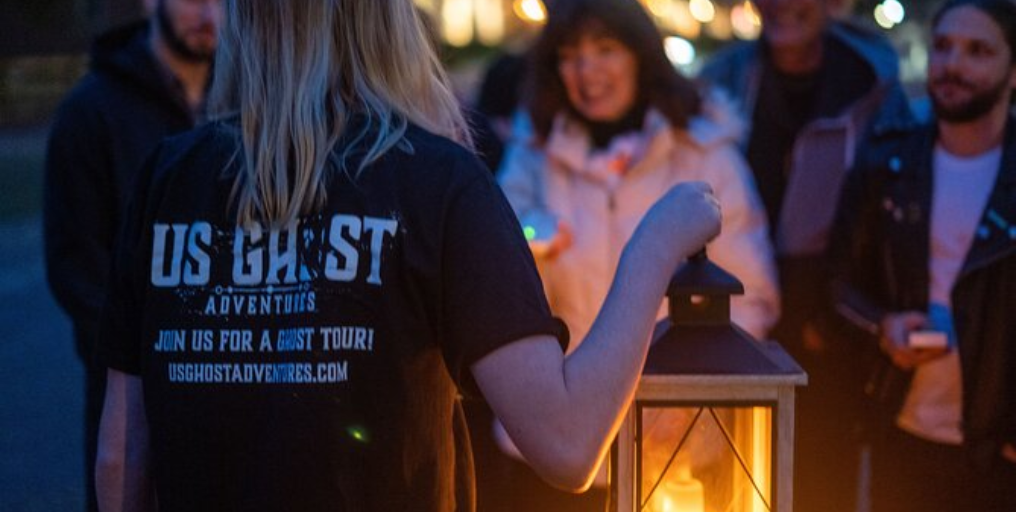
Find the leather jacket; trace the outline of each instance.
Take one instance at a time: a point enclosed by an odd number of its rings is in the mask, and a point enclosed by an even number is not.
[[[937,134],[934,124],[883,136],[860,160],[847,179],[830,247],[836,308],[839,315],[875,341],[879,337],[881,320],[886,312],[927,311],[929,298],[929,244],[933,180],[932,157]],[[1006,128],[1000,169],[964,263],[956,279],[951,295],[954,324],[959,344],[963,382],[963,442],[980,470],[997,460],[1002,445],[1015,443],[1015,142],[1014,116],[1010,115]],[[896,414],[903,401],[912,374],[900,371],[891,365],[870,379],[864,391],[883,402],[890,398],[885,414]]]

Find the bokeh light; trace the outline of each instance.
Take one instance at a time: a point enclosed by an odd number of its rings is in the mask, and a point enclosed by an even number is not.
[[[881,4],[886,17],[896,24],[903,23],[905,16],[905,11],[904,7],[899,0],[886,0]]]
[[[531,23],[544,23],[547,19],[547,12],[545,7],[541,0],[516,0],[513,4],[513,11],[517,17],[524,21]]]
[[[468,46],[473,40],[474,34],[473,25],[474,19],[473,14],[473,0],[447,0],[443,5],[441,10],[442,34],[447,43],[456,47]]]
[[[663,44],[666,55],[672,64],[680,69],[693,63],[696,54],[694,46],[687,40],[681,37],[675,36],[669,36],[664,39]]]
[[[890,29],[903,22],[906,14],[904,6],[899,0],[885,0],[876,6],[873,12],[876,23],[881,27],[886,29]]]
[[[738,39],[751,40],[755,39],[760,35],[761,29],[761,19],[756,9],[749,0],[737,5],[733,6],[730,15],[733,33]]]
[[[690,12],[696,20],[702,23],[709,23],[714,19],[716,10],[714,4],[709,0],[691,0],[689,7]]]

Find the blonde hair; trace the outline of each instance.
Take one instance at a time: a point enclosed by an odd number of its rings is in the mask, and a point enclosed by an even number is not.
[[[332,155],[351,116],[366,116],[366,128],[350,141],[345,153],[357,143],[368,149],[356,170],[356,175],[402,140],[409,122],[468,146],[470,139],[468,129],[440,64],[411,0],[227,0],[225,21],[217,53],[210,111],[213,118],[239,116],[243,169],[236,178],[233,197],[238,203],[237,223],[243,225],[258,221],[280,226],[321,208],[326,200],[326,182],[331,170],[342,170]]]

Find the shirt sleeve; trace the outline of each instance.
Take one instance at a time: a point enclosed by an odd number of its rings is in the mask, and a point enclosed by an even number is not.
[[[441,333],[446,361],[455,381],[461,385],[470,383],[466,377],[470,365],[497,348],[529,336],[553,335],[565,346],[568,339],[568,331],[563,323],[551,314],[535,264],[515,216],[498,186],[490,177],[481,172],[479,177],[457,192],[446,210],[442,252],[442,318]]]

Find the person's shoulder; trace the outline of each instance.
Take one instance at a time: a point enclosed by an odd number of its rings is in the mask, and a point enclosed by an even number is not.
[[[220,176],[219,172],[209,172],[211,163],[222,166],[237,155],[239,137],[237,126],[226,120],[212,120],[204,123],[190,130],[163,139],[152,155],[149,166],[154,182],[163,182],[177,174],[195,172],[199,174],[198,178],[208,180]]]
[[[702,151],[708,152],[731,148],[745,136],[747,125],[740,114],[739,109],[734,100],[724,91],[718,88],[710,88],[702,95],[700,112],[690,118],[686,130],[679,130],[679,134],[691,145]]]
[[[871,67],[879,80],[884,81],[898,81],[899,58],[895,49],[885,35],[865,24],[850,20],[835,20],[830,23],[828,30],[829,35],[851,50]]]
[[[724,76],[743,71],[754,62],[757,56],[758,41],[738,41],[727,45],[715,52],[713,56],[702,66],[699,77],[706,81],[717,82]]]
[[[400,168],[398,172],[405,174],[414,181],[426,180],[430,182],[438,182],[442,181],[453,184],[471,181],[490,174],[478,156],[465,146],[447,137],[433,133],[411,122],[407,127],[403,138],[391,152],[390,162]]]
[[[56,115],[58,120],[72,118],[100,116],[106,111],[108,104],[113,95],[108,83],[98,74],[94,71],[90,71],[81,78],[68,92],[61,101],[58,107]]]
[[[409,123],[403,137],[417,154],[429,157],[450,158],[456,158],[470,156],[470,151],[463,145],[448,137],[434,133],[414,123]]]
[[[204,121],[191,129],[168,136],[161,141],[160,148],[161,153],[172,154],[185,154],[202,149],[211,149],[222,145],[229,140],[236,140],[240,136],[238,125],[229,119],[216,119]]]
[[[130,25],[113,29],[97,38],[91,50],[89,69],[63,98],[58,111],[58,116],[95,116],[101,118],[110,113],[124,108],[125,96],[134,92],[130,86],[134,76],[148,72],[152,65],[146,61],[144,44],[145,26],[136,23]]]
[[[97,85],[116,90],[120,94],[124,94],[125,90],[138,87],[144,89],[157,87],[164,82],[153,52],[150,48],[148,33],[149,25],[143,21],[115,28],[99,36],[93,44],[90,53],[89,73],[95,77]]]
[[[707,63],[708,66],[719,63],[735,61],[736,59],[747,58],[753,53],[756,52],[759,45],[759,40],[739,40],[727,44],[714,53]]]
[[[828,30],[832,34],[838,36],[847,41],[854,41],[871,48],[879,51],[894,52],[895,50],[886,35],[872,26],[855,19],[838,19],[830,22]]]
[[[908,168],[907,160],[927,159],[927,155],[915,154],[922,152],[931,152],[933,146],[927,142],[934,141],[936,128],[934,123],[921,122],[896,126],[876,133],[862,142],[858,150],[857,159],[853,171],[877,178],[881,176],[898,177],[916,174],[917,169]]]
[[[908,114],[898,123],[892,123],[881,125],[875,128],[865,140],[869,144],[893,145],[897,146],[910,144],[922,137],[931,137],[937,129],[934,119],[926,116],[922,117]]]

